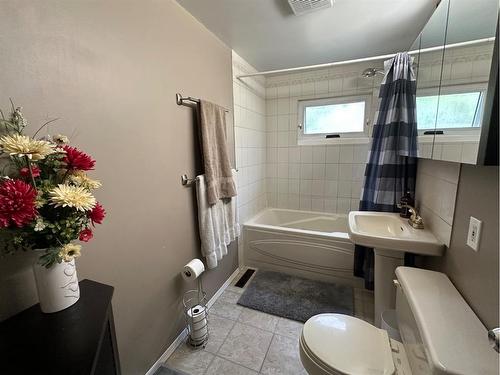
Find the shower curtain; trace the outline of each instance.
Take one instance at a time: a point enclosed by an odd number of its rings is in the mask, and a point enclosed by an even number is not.
[[[393,58],[384,62],[385,74],[379,92],[380,103],[373,129],[372,140],[365,172],[363,187],[359,209],[363,211],[399,212],[397,206],[403,194],[408,191],[414,197],[416,170],[417,144],[416,100],[416,82],[410,55],[406,53],[399,53]],[[373,249],[356,245],[354,257],[354,275],[365,279],[365,288],[374,289],[374,260]],[[405,256],[406,264],[411,257]]]

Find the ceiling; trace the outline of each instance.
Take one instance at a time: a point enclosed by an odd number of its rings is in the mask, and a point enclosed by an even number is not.
[[[392,53],[408,49],[416,38],[436,7],[438,0],[335,0],[334,7],[295,17],[286,0],[176,0],[182,6],[242,57],[259,70],[278,69],[339,61]]]

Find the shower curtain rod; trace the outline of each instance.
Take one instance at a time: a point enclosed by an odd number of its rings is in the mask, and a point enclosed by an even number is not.
[[[362,62],[386,59],[396,56],[393,54],[388,54],[386,55],[382,55],[370,57],[349,60],[313,65],[292,68],[273,70],[259,72],[240,75],[236,76],[239,79],[250,77],[267,75],[308,70],[324,68]],[[489,38],[486,38],[451,44],[444,46],[433,47],[410,51],[408,53],[413,55],[421,53],[437,51],[444,49],[448,49],[496,41],[494,36]]]

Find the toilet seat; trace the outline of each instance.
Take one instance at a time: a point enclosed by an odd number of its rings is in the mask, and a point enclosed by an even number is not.
[[[314,316],[305,323],[300,340],[300,353],[302,362],[307,371],[312,375],[366,375],[370,374],[391,375],[396,373],[391,350],[389,338],[386,331],[378,328],[360,319],[346,315],[329,313]]]

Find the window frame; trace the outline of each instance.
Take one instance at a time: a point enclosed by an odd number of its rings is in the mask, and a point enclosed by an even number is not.
[[[298,100],[297,117],[298,145],[309,145],[331,143],[366,143],[369,141],[368,134],[368,126],[370,121],[372,94],[362,94],[358,95],[342,96],[302,99]],[[345,132],[337,133],[333,132],[310,134],[304,134],[305,110],[308,107],[343,104],[348,103],[354,103],[357,102],[365,102],[364,111],[363,132]],[[331,134],[338,134],[340,137],[330,138],[325,138]]]
[[[418,129],[419,141],[424,141],[424,144],[428,137],[434,139],[435,135],[441,138],[450,138],[450,141],[454,141],[461,142],[470,140],[479,136],[482,127],[482,123],[484,112],[484,100],[486,96],[488,86],[488,82],[477,82],[479,83],[459,84],[454,84],[438,87],[428,87],[419,89],[417,93],[417,97],[436,96],[477,92],[481,92],[483,102],[483,106],[480,113],[481,118],[480,118],[479,122],[481,126],[475,127],[450,128],[436,127],[432,129]],[[429,131],[443,131],[444,134],[423,134]],[[418,115],[417,117],[417,129],[418,127]],[[439,111],[439,100],[438,102],[438,113]]]

